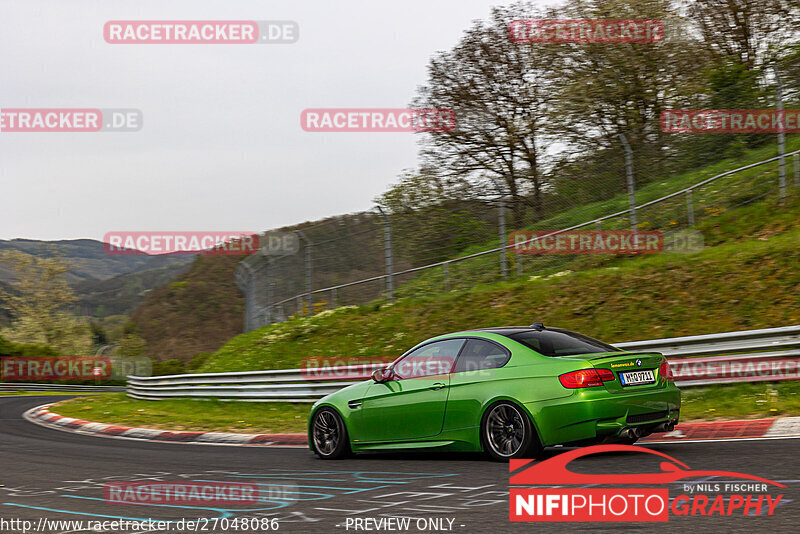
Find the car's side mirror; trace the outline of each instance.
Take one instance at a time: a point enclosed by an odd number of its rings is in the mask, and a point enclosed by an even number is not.
[[[391,370],[388,368],[384,368],[382,369],[377,369],[373,372],[371,376],[373,380],[377,383],[383,383],[389,381],[391,378]]]

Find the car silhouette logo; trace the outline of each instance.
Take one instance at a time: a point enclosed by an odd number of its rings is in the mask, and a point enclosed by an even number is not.
[[[635,362],[636,366],[641,367],[642,365],[642,361],[639,359],[638,358]]]
[[[659,451],[626,445],[597,445],[586,448],[572,450],[534,464],[510,476],[510,484],[541,485],[590,484],[666,484],[687,478],[704,477],[725,477],[758,481],[785,488],[785,485],[763,478],[737,472],[694,470],[684,463]],[[567,467],[571,461],[584,456],[610,452],[629,452],[651,454],[666,459],[660,465],[661,472],[634,474],[613,473],[609,474],[585,474],[572,471]],[[510,460],[508,469],[513,473],[522,467],[531,463],[531,460]]]

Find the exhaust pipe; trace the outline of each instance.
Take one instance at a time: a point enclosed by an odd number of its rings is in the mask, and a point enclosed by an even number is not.
[[[638,427],[629,427],[624,429],[620,432],[620,436],[627,439],[637,439],[642,437],[643,433],[642,429]]]
[[[673,422],[668,422],[660,424],[653,429],[653,432],[670,432],[674,430],[674,426],[675,426]]]

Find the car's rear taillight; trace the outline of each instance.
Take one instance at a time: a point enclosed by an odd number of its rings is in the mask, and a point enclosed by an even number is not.
[[[669,365],[667,360],[663,360],[660,365],[659,371],[659,375],[669,381],[674,381],[674,378],[672,370]]]
[[[603,382],[607,381],[611,381],[614,380],[614,375],[612,371],[608,369],[596,369],[597,372]]]
[[[602,386],[604,382],[614,380],[614,373],[608,369],[584,369],[564,374],[559,376],[559,380],[564,387],[569,389],[584,388],[589,387]]]

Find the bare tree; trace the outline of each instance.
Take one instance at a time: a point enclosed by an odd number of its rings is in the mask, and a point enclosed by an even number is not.
[[[656,43],[587,44],[583,43],[561,45],[557,63],[561,83],[557,101],[559,125],[566,142],[574,148],[573,154],[598,153],[617,154],[617,164],[623,165],[624,154],[619,135],[624,133],[635,154],[637,168],[651,175],[660,173],[659,162],[665,158],[664,150],[669,141],[659,128],[659,117],[662,111],[703,91],[705,82],[703,75],[704,69],[709,63],[710,57],[690,31],[688,25],[667,0],[569,0],[561,10],[562,18],[593,19],[660,19],[665,25],[665,39]],[[620,187],[625,188],[624,171],[618,174]]]
[[[770,62],[785,45],[798,42],[798,25],[800,25],[800,0],[693,0],[685,2],[688,15],[697,26],[705,42],[716,55],[725,58],[733,58],[751,70]]]
[[[419,89],[414,105],[419,107],[453,109],[456,115],[456,127],[453,131],[429,134],[424,142],[423,161],[447,177],[482,184],[486,193],[497,194],[485,177],[500,178],[511,198],[515,226],[520,227],[523,223],[525,205],[529,204],[538,218],[543,214],[542,193],[544,186],[541,169],[541,146],[548,132],[547,114],[553,93],[553,75],[550,58],[553,50],[546,45],[517,44],[509,39],[508,25],[512,20],[531,17],[534,12],[528,4],[519,3],[510,6],[493,8],[490,20],[475,22],[453,50],[437,54],[430,62],[428,83]]]

